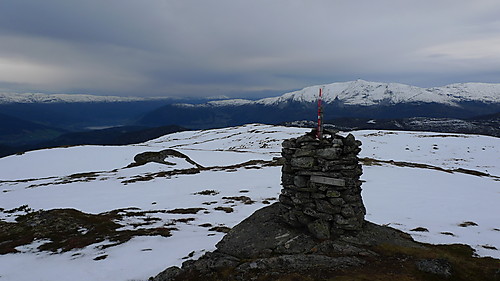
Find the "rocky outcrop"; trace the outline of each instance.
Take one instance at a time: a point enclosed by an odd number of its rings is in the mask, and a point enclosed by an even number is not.
[[[170,162],[165,159],[170,158],[182,158],[187,162],[199,168],[204,168],[194,161],[188,156],[178,151],[171,149],[160,150],[162,151],[153,152],[149,151],[138,154],[134,157],[134,162],[127,167],[134,167],[143,165],[151,162],[168,165],[175,165],[175,163]]]
[[[232,229],[216,246],[217,250],[207,253],[198,260],[190,260],[183,263],[182,267],[171,267],[148,280],[153,281],[170,281],[201,280],[205,281],[236,280],[308,280],[408,280],[500,280],[499,260],[473,257],[473,251],[470,247],[463,245],[436,246],[415,242],[410,235],[390,227],[378,225],[365,221],[362,228],[353,235],[342,235],[335,239],[320,240],[312,236],[308,230],[293,227],[281,220],[283,208],[279,202],[257,211]]]
[[[409,235],[394,229],[365,222],[364,227],[353,236],[347,236],[332,240],[318,240],[307,231],[293,227],[282,221],[281,217],[283,209],[279,202],[272,205],[259,210],[232,229],[216,246],[217,250],[206,254],[198,260],[184,262],[182,268],[174,267],[169,268],[150,280],[156,281],[185,280],[197,280],[194,276],[204,276],[210,280],[218,280],[224,270],[230,269],[232,278],[236,280],[254,280],[253,278],[260,276],[276,276],[294,273],[303,274],[308,272],[315,274],[342,270],[353,267],[359,267],[369,263],[371,259],[377,258],[378,254],[369,248],[387,243],[394,245],[415,248],[424,247],[413,241]]]

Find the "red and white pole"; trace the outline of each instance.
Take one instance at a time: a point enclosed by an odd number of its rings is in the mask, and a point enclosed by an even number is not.
[[[322,87],[319,88],[318,105],[318,115],[317,126],[316,137],[319,139],[321,139],[323,134],[323,120],[322,99]]]

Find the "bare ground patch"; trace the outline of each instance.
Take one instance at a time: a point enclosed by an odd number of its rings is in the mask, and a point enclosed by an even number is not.
[[[211,231],[212,231],[224,233],[227,233],[232,229],[226,226],[215,226],[217,227],[213,227],[208,230]]]
[[[164,171],[155,173],[151,173],[140,175],[135,176],[130,179],[122,181],[123,184],[127,184],[144,181],[149,181],[153,180],[157,178],[168,178],[172,176],[179,175],[184,175],[195,174],[199,173],[203,171],[231,171],[242,168],[255,169],[260,169],[264,167],[275,166],[281,165],[278,158],[271,160],[252,160],[244,162],[239,164],[235,164],[226,166],[216,166],[195,168],[183,169],[168,171]]]
[[[203,210],[207,210],[204,208],[179,208],[175,209],[166,211],[166,213],[173,214],[196,214],[201,211]]]
[[[203,195],[214,196],[219,194],[221,192],[214,190],[204,190],[202,191],[193,193],[193,195]]]
[[[234,209],[230,207],[226,207],[220,206],[215,208],[214,209],[214,210],[221,211],[223,211],[227,213],[231,213],[234,212]]]
[[[461,168],[455,169],[447,169],[440,167],[427,164],[407,162],[402,161],[386,160],[382,160],[366,157],[364,158],[360,158],[360,162],[364,165],[369,166],[381,166],[385,164],[394,165],[394,166],[415,168],[428,169],[435,170],[448,173],[459,173],[483,177],[487,177],[491,178],[495,180],[500,180],[500,177],[479,171]]]
[[[461,223],[457,226],[464,227],[478,226],[478,224],[474,222],[470,221],[466,221]]]
[[[222,197],[222,199],[227,200],[225,203],[233,203],[236,201],[242,202],[243,203],[247,205],[250,205],[256,202],[249,197],[247,196],[233,196],[231,197]]]
[[[175,228],[159,227],[145,229],[127,230],[118,230],[124,226],[116,222],[123,220],[128,214],[122,210],[116,210],[109,212],[98,214],[89,214],[73,209],[55,209],[47,211],[43,210],[29,213],[16,218],[16,222],[8,222],[0,221],[0,254],[15,253],[19,251],[14,248],[19,246],[29,244],[36,240],[48,241],[37,248],[42,251],[63,252],[85,247],[92,244],[110,240],[110,244],[107,247],[118,245],[126,242],[136,236],[158,236],[169,237]]]

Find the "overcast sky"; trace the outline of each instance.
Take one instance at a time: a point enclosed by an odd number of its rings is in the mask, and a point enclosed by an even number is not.
[[[204,96],[259,97],[313,85],[361,79],[371,81],[404,83],[417,86],[428,87],[464,82],[487,82],[500,83],[500,1],[492,0],[245,0],[0,0],[0,92],[84,93],[104,95],[149,96]]]

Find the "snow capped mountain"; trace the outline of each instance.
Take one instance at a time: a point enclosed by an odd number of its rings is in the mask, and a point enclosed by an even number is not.
[[[384,104],[395,104],[416,102],[423,103],[437,103],[455,106],[460,102],[469,102],[500,103],[500,84],[476,83],[467,83],[453,84],[441,87],[425,88],[396,83],[371,82],[362,80],[311,86],[297,91],[286,93],[277,97],[264,98],[256,101],[243,99],[230,99],[224,96],[211,97],[212,101],[194,106],[199,107],[213,106],[217,107],[226,106],[239,106],[255,104],[262,105],[275,105],[289,101],[310,103],[316,101],[320,87],[324,88],[323,98],[326,103],[338,101],[346,105],[355,105],[368,106]],[[0,104],[15,103],[47,103],[70,102],[119,102],[151,100],[164,98],[152,98],[105,96],[74,94],[12,93],[0,93]],[[188,104],[178,104],[183,107]]]
[[[500,84],[478,83],[461,83],[459,84],[453,84],[442,87],[430,89],[440,95],[445,96],[454,101],[477,101],[491,103],[500,103]]]
[[[383,103],[396,103],[416,101],[415,97],[419,89],[418,87],[392,83],[390,84],[363,81],[363,80],[340,83],[335,83],[324,85],[319,85],[305,88],[301,90],[289,93],[277,98],[271,98],[260,100],[259,103],[270,105],[286,101],[307,102],[313,102],[317,100],[319,90],[320,86],[324,89],[323,98],[326,103],[330,103],[336,100],[349,105],[359,105],[368,106]],[[434,100],[427,96],[423,96],[418,100],[424,100],[429,101]]]
[[[214,100],[201,104],[179,103],[174,104],[174,106],[182,108],[201,108],[220,107],[224,107],[239,106],[250,105],[255,104],[255,102],[251,100],[241,99],[225,99],[221,100]]]
[[[469,83],[463,84],[455,84],[442,87],[430,88],[423,88],[395,83],[383,83],[358,80],[355,81],[312,86],[276,97],[255,100],[233,99],[212,101],[199,104],[168,104],[143,116],[139,123],[144,125],[153,126],[165,125],[166,120],[171,124],[176,124],[187,128],[200,129],[234,126],[251,123],[278,124],[301,120],[315,120],[317,109],[316,103],[320,87],[323,88],[324,112],[325,120],[330,121],[341,118],[397,119],[418,117],[467,119],[500,112],[500,84]]]
[[[234,226],[256,210],[276,201],[280,191],[281,167],[275,162],[281,151],[281,141],[302,135],[310,129],[255,124],[245,126],[174,133],[140,144],[121,146],[87,146],[63,147],[33,151],[0,159],[0,223],[16,223],[15,219],[29,212],[41,210],[57,212],[61,208],[71,208],[100,219],[111,218],[119,227],[112,233],[133,233],[134,237],[121,243],[107,239],[83,246],[52,251],[37,247],[52,243],[47,239],[40,239],[14,248],[18,252],[0,254],[0,275],[2,280],[146,280],[169,266],[179,265],[187,259],[200,257],[205,251],[211,251],[224,234],[220,232]],[[363,198],[367,211],[366,219],[379,224],[386,224],[411,234],[415,240],[436,244],[468,243],[481,256],[500,257],[498,214],[500,210],[498,181],[500,175],[498,138],[484,136],[441,133],[381,131],[372,130],[351,132],[362,142],[362,150],[359,156],[364,159],[362,180]],[[77,228],[87,241],[92,238],[91,228]],[[49,215],[42,220],[31,220],[32,225],[49,221]],[[158,229],[168,230],[170,235],[159,235]],[[414,231],[418,228],[428,231]]]
[[[388,83],[370,82],[362,80],[353,81],[312,86],[277,97],[267,98],[262,99],[252,102],[255,104],[268,105],[270,106],[292,101],[294,102],[309,103],[316,101],[320,87],[324,89],[323,96],[323,100],[327,103],[338,101],[346,105],[352,105],[367,106],[408,103],[436,103],[457,106],[459,102],[469,102],[467,101],[490,103],[500,103],[500,84],[473,83],[455,84],[442,87],[428,88],[424,88],[396,83]],[[252,103],[251,101],[242,102],[241,100],[227,100],[210,104],[216,106],[230,106],[246,105]]]
[[[253,104],[254,102],[250,100],[242,99],[230,99],[228,100],[222,100],[212,101],[208,102],[209,105],[216,106],[236,106]]]
[[[0,93],[0,104],[21,103],[78,103],[101,102],[125,102],[142,101],[156,99],[154,98],[128,97],[108,96],[87,95],[81,94],[55,94],[33,93]],[[155,98],[158,99],[165,99],[163,98]]]

